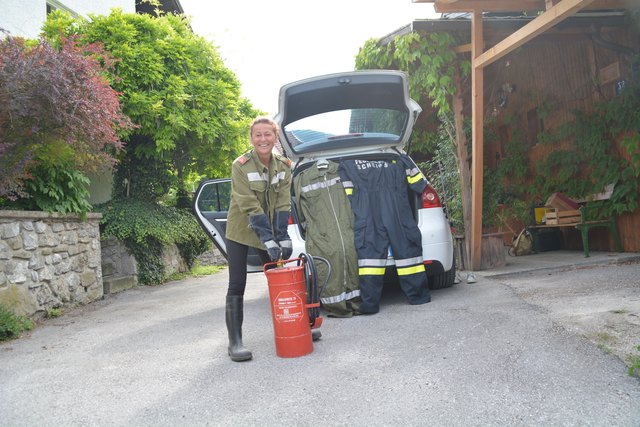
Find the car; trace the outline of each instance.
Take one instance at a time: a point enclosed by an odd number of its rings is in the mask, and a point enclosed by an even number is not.
[[[393,161],[406,154],[404,150],[421,108],[409,95],[407,74],[391,70],[365,70],[324,75],[290,83],[282,87],[279,94],[278,113],[274,118],[280,127],[279,141],[284,155],[292,161],[293,179],[310,166],[324,161],[341,162],[348,160],[376,160]],[[454,245],[450,222],[443,202],[433,187],[429,183],[421,194],[409,191],[409,199],[412,211],[422,237],[422,254],[431,290],[453,286],[455,277]],[[194,206],[197,218],[222,254],[226,256],[224,234],[230,195],[230,178],[203,181],[196,192]],[[289,226],[289,234],[292,240],[294,256],[305,251],[305,228],[298,220],[295,189],[292,184],[292,213]],[[395,263],[391,250],[386,263],[386,280],[396,280]],[[256,253],[250,251],[248,271],[261,271],[262,267]]]
[[[292,162],[293,179],[307,168],[325,161],[342,162],[346,160],[395,161],[405,154],[404,149],[411,135],[413,126],[422,108],[409,96],[408,77],[404,72],[389,70],[365,70],[322,75],[291,83],[282,87],[279,95],[278,114],[274,117],[281,130],[279,136],[284,153]],[[429,183],[420,195],[408,190],[411,208],[422,237],[422,254],[431,290],[453,286],[455,277],[454,243],[450,223],[443,203],[434,188]],[[294,239],[306,237],[304,228],[297,220],[294,202],[293,219],[297,229],[294,234],[290,233],[296,247],[303,246]],[[395,278],[395,262],[390,252],[386,263],[387,277]],[[297,198],[292,185],[292,201]],[[416,167],[415,162],[409,157],[412,166]]]

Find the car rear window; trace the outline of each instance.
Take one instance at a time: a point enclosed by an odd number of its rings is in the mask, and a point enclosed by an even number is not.
[[[284,128],[284,134],[293,150],[297,153],[303,153],[333,149],[379,144],[394,144],[400,141],[408,119],[408,114],[404,111],[376,108],[362,108],[327,112],[303,118],[288,124]]]

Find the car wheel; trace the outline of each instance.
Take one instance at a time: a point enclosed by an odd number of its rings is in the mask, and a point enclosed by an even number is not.
[[[455,257],[452,264],[452,268],[448,271],[435,275],[428,277],[428,283],[429,289],[434,290],[446,288],[453,286],[455,278],[456,270]]]

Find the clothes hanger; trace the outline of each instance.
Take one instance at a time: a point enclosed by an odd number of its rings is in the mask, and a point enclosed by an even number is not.
[[[329,165],[328,160],[324,159],[321,159],[316,162],[317,169],[324,169],[328,168]]]

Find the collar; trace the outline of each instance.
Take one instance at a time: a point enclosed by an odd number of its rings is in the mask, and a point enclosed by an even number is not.
[[[270,169],[269,167],[264,165],[261,161],[258,155],[255,151],[255,149],[254,148],[251,152],[251,157],[257,169],[257,170],[266,171]],[[275,158],[273,151],[270,154],[269,166],[270,165],[274,164]]]

